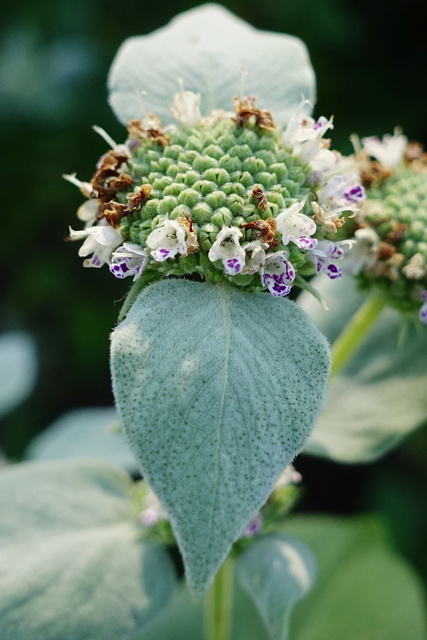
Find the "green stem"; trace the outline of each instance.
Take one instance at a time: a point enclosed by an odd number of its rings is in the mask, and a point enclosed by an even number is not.
[[[386,303],[384,298],[375,293],[369,296],[347,325],[342,332],[334,342],[331,349],[332,363],[331,378],[337,374],[342,369],[371,328],[383,309]]]
[[[230,636],[233,588],[233,572],[234,568],[232,559],[228,557],[223,564],[217,574],[206,596],[205,607],[205,640],[229,640]]]

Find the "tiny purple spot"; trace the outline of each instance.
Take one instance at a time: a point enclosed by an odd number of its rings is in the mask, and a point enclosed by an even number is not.
[[[349,202],[356,202],[364,198],[364,192],[363,188],[359,185],[356,185],[348,191],[344,193],[344,195],[345,199]]]

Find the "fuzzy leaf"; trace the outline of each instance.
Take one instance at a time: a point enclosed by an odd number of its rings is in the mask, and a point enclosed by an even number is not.
[[[141,466],[142,472],[168,511],[184,560],[189,585],[195,593],[205,590],[231,546],[269,495],[279,474],[301,449],[312,428],[323,399],[329,364],[327,344],[302,311],[292,302],[262,294],[249,294],[232,287],[180,280],[164,280],[145,289],[112,336],[112,361],[113,387],[121,423]]]
[[[25,333],[16,331],[7,333],[0,336],[0,417],[12,410],[18,405],[26,399],[33,389],[35,383],[37,366],[36,359],[35,346],[30,336]]]
[[[119,429],[117,414],[114,408],[98,407],[73,410],[61,416],[52,424],[32,440],[26,452],[26,458],[32,460],[53,460],[90,457],[103,459],[120,466],[130,472],[134,472],[137,468],[137,463],[128,445]]]
[[[104,640],[130,639],[134,633],[146,628],[168,602],[174,582],[174,568],[166,552],[160,547],[138,540],[138,531],[131,519],[130,489],[131,483],[127,475],[112,465],[99,461],[64,461],[43,463],[26,463],[6,468],[0,472],[0,508],[2,515],[0,535],[0,637],[4,640],[85,640],[98,637]]]
[[[315,578],[316,564],[312,553],[308,547],[295,538],[289,536],[269,535],[255,542],[239,559],[237,565],[237,574],[241,585],[255,604],[272,640],[287,640],[291,613],[294,606],[311,588]]]
[[[421,327],[417,330],[411,328],[400,344],[399,339],[403,319],[394,309],[385,309],[372,330],[340,373],[334,377],[329,385],[326,404],[322,411],[317,425],[305,448],[305,452],[343,462],[364,462],[376,459],[398,444],[401,439],[427,421],[427,328]],[[305,292],[297,300],[310,315],[320,330],[333,342],[365,298],[356,291],[354,282],[349,276],[338,282],[319,277],[315,285],[331,309],[327,312]]]
[[[244,83],[244,94],[259,96],[259,107],[271,110],[278,124],[286,124],[303,97],[314,100],[314,75],[304,44],[295,37],[257,30],[219,5],[208,4],[190,10],[174,18],[170,24],[150,34],[126,40],[120,49],[112,66],[109,79],[110,103],[118,118],[126,125],[130,120],[144,116],[141,105],[140,93],[145,90],[148,94],[144,99],[148,111],[156,113],[166,125],[172,121],[170,106],[174,95],[179,89],[178,79],[182,78],[186,89],[201,94],[201,108],[204,116],[214,109],[232,110],[231,98],[241,91],[242,66],[249,72]]]

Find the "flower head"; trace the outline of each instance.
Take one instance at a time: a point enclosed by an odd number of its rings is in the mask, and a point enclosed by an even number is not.
[[[299,270],[300,280],[314,272],[314,264],[332,277],[338,249],[331,249],[329,235],[342,227],[344,213],[356,213],[363,197],[363,190],[352,167],[338,153],[328,150],[329,142],[322,138],[332,126],[332,119],[321,117],[316,120],[309,115],[310,104],[303,102],[283,134],[276,125],[270,111],[257,107],[255,97],[234,98],[234,112],[215,111],[205,117],[200,115],[200,96],[182,88],[174,97],[171,109],[179,124],[164,128],[154,113],[128,123],[129,138],[124,145],[118,145],[102,130],[100,135],[113,147],[100,160],[90,182],[83,183],[73,175],[67,177],[88,199],[77,213],[86,225],[85,230],[71,232],[72,237],[86,238],[79,255],[93,254],[93,258],[85,262],[86,266],[99,266],[108,262],[112,274],[119,278],[131,277],[135,280],[145,271],[144,283],[160,277],[191,275],[214,282],[222,280],[253,292],[267,290],[276,297],[288,295]]]

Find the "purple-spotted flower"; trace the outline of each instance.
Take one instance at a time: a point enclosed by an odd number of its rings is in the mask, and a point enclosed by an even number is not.
[[[292,151],[294,156],[298,157],[300,161],[304,164],[310,163],[318,154],[321,149],[323,144],[322,138],[326,131],[333,128],[333,119],[328,119],[323,116],[316,121],[308,115],[312,109],[312,104],[308,101],[303,101],[294,117],[290,121],[283,135],[282,139],[285,146]]]
[[[244,530],[241,535],[242,538],[247,537],[253,537],[261,531],[263,524],[263,520],[262,515],[258,512],[251,520],[248,524]]]
[[[102,267],[105,263],[109,263],[111,254],[122,242],[122,237],[120,233],[112,227],[108,225],[105,220],[101,220],[97,226],[93,226],[79,231],[74,231],[70,226],[70,239],[86,238],[84,242],[80,248],[78,253],[80,257],[86,257],[93,253],[91,259],[86,259],[83,263],[85,267],[93,267],[97,268]]]
[[[406,147],[408,143],[406,136],[402,135],[400,129],[396,128],[392,136],[386,134],[382,138],[382,140],[375,136],[364,138],[362,140],[363,149],[368,155],[377,159],[380,163],[380,164],[389,169],[395,169],[403,160]]]
[[[134,276],[134,281],[141,275],[148,261],[148,253],[142,249],[139,245],[131,243],[125,243],[114,251],[111,257],[111,262],[109,267],[112,274],[121,279],[130,276]]]
[[[187,230],[186,226],[177,220],[164,219],[159,226],[152,231],[147,238],[146,245],[151,249],[150,256],[159,263],[169,258],[173,258],[179,253],[185,257],[188,252],[186,241],[186,236]]]
[[[419,317],[420,321],[426,324],[427,324],[427,290],[425,290],[421,292],[420,296],[423,301],[423,303],[419,311]]]
[[[318,199],[319,205],[326,209],[334,209],[344,207],[349,211],[356,211],[365,197],[365,193],[360,181],[358,174],[354,171],[346,175],[334,175],[327,180],[320,188],[318,194]]]
[[[295,270],[293,266],[287,258],[288,256],[285,251],[277,251],[277,252],[267,255],[264,266],[261,270],[261,281],[263,286],[267,287],[271,294],[275,297],[280,297],[288,295],[290,293],[295,276]]]
[[[300,212],[305,204],[305,200],[295,203],[277,215],[276,220],[277,229],[282,235],[282,242],[284,246],[292,242],[301,249],[310,250],[315,248],[317,244],[317,240],[311,237],[316,231],[316,224],[313,219]]]
[[[352,244],[351,251],[346,253],[343,259],[342,266],[342,270],[349,275],[356,276],[364,269],[371,269],[375,264],[380,242],[378,234],[371,227],[367,227],[356,230],[355,235],[355,242]]]
[[[208,257],[212,263],[220,259],[223,263],[225,273],[232,276],[242,272],[245,266],[246,256],[246,251],[240,244],[239,240],[242,236],[241,230],[236,227],[224,226],[219,232],[215,241],[209,250]]]
[[[250,274],[255,273],[261,270],[264,265],[266,257],[266,253],[265,251],[268,247],[268,245],[260,242],[261,241],[257,240],[252,242],[248,243],[242,246],[246,253],[245,263],[244,267],[242,271],[243,274]]]
[[[317,271],[326,273],[330,279],[342,278],[342,270],[335,264],[337,260],[341,259],[345,253],[338,243],[335,243],[330,240],[322,240],[318,242],[317,247],[310,252],[310,258],[316,266]]]

